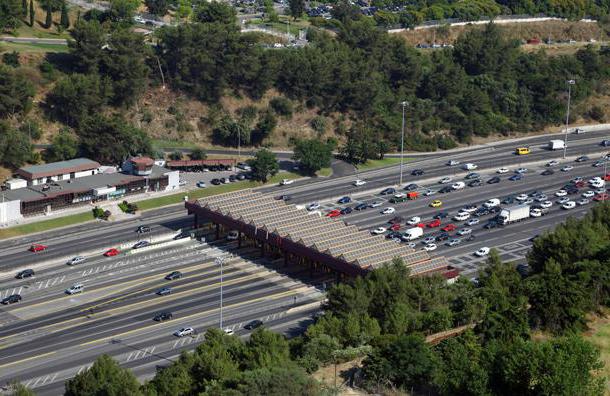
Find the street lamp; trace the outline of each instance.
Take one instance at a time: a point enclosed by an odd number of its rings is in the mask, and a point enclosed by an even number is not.
[[[220,324],[220,329],[223,330],[223,269],[224,259],[220,257],[218,257],[215,261],[216,264],[220,266]]]
[[[571,93],[571,86],[575,84],[575,80],[571,79],[567,80],[568,88],[568,98],[567,107],[565,136],[564,143],[564,148],[563,159],[567,158],[566,157],[567,151],[568,136],[569,116],[570,109]]]
[[[402,106],[402,120],[401,141],[401,147],[400,168],[400,176],[399,185],[402,186],[403,180],[403,172],[404,150],[404,141],[405,119],[405,107],[409,104],[405,101],[404,101],[400,103]]]

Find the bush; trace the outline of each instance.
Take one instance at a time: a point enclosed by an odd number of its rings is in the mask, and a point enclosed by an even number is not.
[[[591,108],[588,112],[588,116],[592,119],[599,122],[604,122],[605,120],[605,114],[603,108],[599,106],[596,105],[591,107]]]
[[[274,111],[278,114],[287,118],[291,118],[293,113],[293,107],[291,101],[285,98],[281,97],[275,97],[270,101],[270,105]]]
[[[3,53],[2,57],[3,63],[10,66],[17,68],[20,66],[19,53],[15,51],[11,52]]]
[[[177,150],[169,154],[169,158],[172,160],[181,160],[183,157],[183,153]]]

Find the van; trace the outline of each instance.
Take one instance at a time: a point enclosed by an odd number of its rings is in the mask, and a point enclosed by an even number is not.
[[[419,227],[415,227],[409,229],[405,231],[401,238],[406,241],[410,241],[418,238],[422,236],[423,234],[423,229]]]
[[[483,205],[483,206],[487,208],[491,208],[496,207],[500,205],[500,200],[496,198],[486,201]]]
[[[81,284],[74,284],[69,288],[65,290],[66,293],[70,295],[71,295],[83,292],[84,290],[84,286]]]
[[[530,154],[530,149],[527,147],[520,147],[516,148],[516,154],[519,155],[525,155]]]

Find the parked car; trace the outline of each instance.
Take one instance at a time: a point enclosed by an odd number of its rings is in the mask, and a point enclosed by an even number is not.
[[[351,198],[349,196],[345,196],[341,198],[337,201],[337,203],[342,204],[350,203],[351,202]]]
[[[330,218],[339,217],[341,215],[341,211],[337,209],[334,209],[332,210],[325,215]]]
[[[379,193],[382,195],[387,195],[394,194],[396,193],[396,189],[394,188],[389,187],[384,189]]]
[[[480,257],[483,257],[488,255],[490,251],[490,248],[486,247],[483,247],[479,249],[475,252],[475,256],[476,255]]]

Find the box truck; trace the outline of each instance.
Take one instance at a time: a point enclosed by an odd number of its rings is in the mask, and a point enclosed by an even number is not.
[[[530,205],[524,204],[526,205],[520,205],[509,207],[502,210],[497,217],[498,224],[505,225],[525,219],[530,218]]]
[[[563,140],[551,140],[549,143],[549,149],[554,151],[555,150],[561,150],[565,148],[565,141]]]
[[[406,241],[410,241],[418,238],[422,236],[423,234],[423,229],[419,227],[412,227],[414,228],[407,229],[403,234],[401,238]]]

